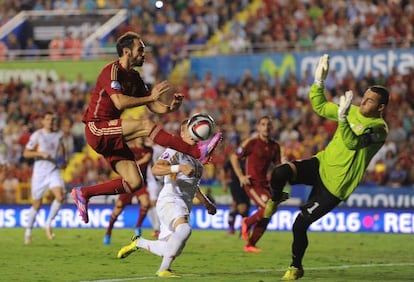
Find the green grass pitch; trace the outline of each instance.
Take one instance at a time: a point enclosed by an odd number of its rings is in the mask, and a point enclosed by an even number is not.
[[[129,242],[133,230],[125,229],[114,229],[111,245],[105,247],[102,243],[104,229],[55,229],[56,238],[52,241],[46,239],[43,229],[33,229],[33,244],[23,245],[24,228],[2,228],[0,232],[0,281],[106,281],[110,282],[133,281],[151,281],[163,279],[154,276],[162,259],[142,249],[123,260],[116,259],[116,254],[119,248]],[[299,281],[414,281],[414,239],[412,235],[399,234],[351,233],[325,233],[309,232],[310,243],[304,260],[305,276]],[[290,232],[266,232],[257,246],[262,249],[262,254],[247,254],[243,252],[244,241],[236,235],[227,235],[225,231],[214,231],[194,230],[183,253],[173,264],[173,270],[184,276],[172,280],[190,281],[279,281],[290,262],[290,246],[292,237]],[[150,236],[150,230],[144,230],[144,237]]]

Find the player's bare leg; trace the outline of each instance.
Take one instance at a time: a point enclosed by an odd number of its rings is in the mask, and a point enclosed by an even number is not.
[[[54,235],[53,230],[51,226],[52,225],[47,225],[45,228],[46,235],[49,240],[53,240],[55,237],[55,233]]]

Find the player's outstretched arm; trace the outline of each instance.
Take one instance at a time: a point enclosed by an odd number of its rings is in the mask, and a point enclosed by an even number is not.
[[[182,165],[175,164],[171,165],[168,161],[164,160],[159,160],[153,165],[152,169],[152,173],[156,176],[165,176],[163,175],[182,173],[187,176],[190,176],[194,171],[194,167],[188,164],[180,164]]]
[[[331,120],[337,121],[338,113],[338,105],[335,104],[327,100],[324,93],[324,82],[327,76],[329,69],[329,55],[325,54],[320,57],[317,67],[315,70],[314,79],[314,83],[311,87],[309,93],[309,97],[313,110],[319,115],[323,117],[327,118]]]
[[[149,96],[140,97],[136,97],[127,95],[120,93],[109,95],[115,107],[119,110],[123,110],[140,106],[147,105],[159,100],[161,96],[170,94],[173,88],[171,84],[167,81],[164,81],[154,86]],[[169,109],[162,109],[165,111]],[[156,110],[155,113],[159,113]]]
[[[317,68],[316,67],[314,78],[314,83],[322,87],[327,76],[329,69],[329,56],[328,54],[324,54],[324,55],[320,57]]]
[[[215,205],[211,202],[205,194],[198,188],[196,191],[195,197],[200,201],[200,203],[204,205],[207,210],[209,214],[213,215],[216,214],[217,210]]]

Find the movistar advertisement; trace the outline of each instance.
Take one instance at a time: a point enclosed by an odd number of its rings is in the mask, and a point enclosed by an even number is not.
[[[310,230],[320,232],[369,232],[392,233],[401,233],[414,234],[414,211],[401,209],[363,209],[343,208],[339,207],[311,225]],[[74,205],[65,205],[59,212],[54,222],[55,227],[60,228],[106,228],[108,225],[113,206],[109,205],[90,205],[89,214],[90,222],[87,224],[83,223]],[[217,214],[213,216],[209,215],[204,207],[196,205],[193,209],[190,220],[194,229],[204,229],[227,230],[228,226],[227,223],[229,211],[227,206],[218,206]],[[29,205],[12,205],[10,206],[0,206],[0,228],[25,227],[28,220]],[[281,206],[277,213],[273,216],[268,226],[268,230],[275,231],[290,231],[293,223],[299,211],[298,207]],[[119,217],[115,224],[115,228],[134,228],[139,212],[139,205],[129,205]],[[35,227],[41,227],[45,224],[49,210],[47,206],[40,210],[36,219]],[[147,217],[143,224],[143,228],[152,228]],[[241,219],[239,216],[236,221],[236,228],[240,228]],[[255,212],[252,208],[250,212]]]
[[[222,76],[227,78],[230,82],[234,83],[238,82],[245,72],[250,72],[253,77],[257,78],[259,74],[262,74],[271,81],[278,75],[282,81],[286,79],[289,73],[293,73],[297,79],[302,79],[306,73],[310,73],[310,76],[313,80],[313,72],[316,67],[321,54],[320,52],[307,52],[305,53],[279,53],[236,55],[228,55],[209,57],[195,57],[191,59],[191,73],[197,74],[201,79],[209,71],[215,79]],[[375,76],[381,74],[385,76],[389,75],[393,67],[396,67],[399,73],[407,73],[409,69],[414,65],[414,48],[408,49],[397,49],[345,51],[329,51],[330,59],[330,69],[335,71],[337,78],[344,78],[347,74],[352,73],[354,77],[359,78],[371,73]]]

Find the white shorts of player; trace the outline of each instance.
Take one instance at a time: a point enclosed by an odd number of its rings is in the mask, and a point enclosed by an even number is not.
[[[162,183],[152,174],[150,166],[148,166],[147,172],[146,174],[147,190],[149,194],[150,201],[154,201],[155,202],[158,198],[158,196],[162,188]]]
[[[157,213],[159,217],[161,223],[160,228],[159,240],[165,240],[171,235],[174,230],[173,226],[176,220],[183,217],[188,217],[190,213],[189,208],[183,199],[178,197],[167,197],[158,199],[156,206]]]
[[[45,193],[47,189],[53,188],[60,187],[64,188],[64,182],[61,173],[60,169],[56,169],[51,172],[43,173],[33,173],[31,184],[31,191],[32,199],[37,200],[42,198]]]

